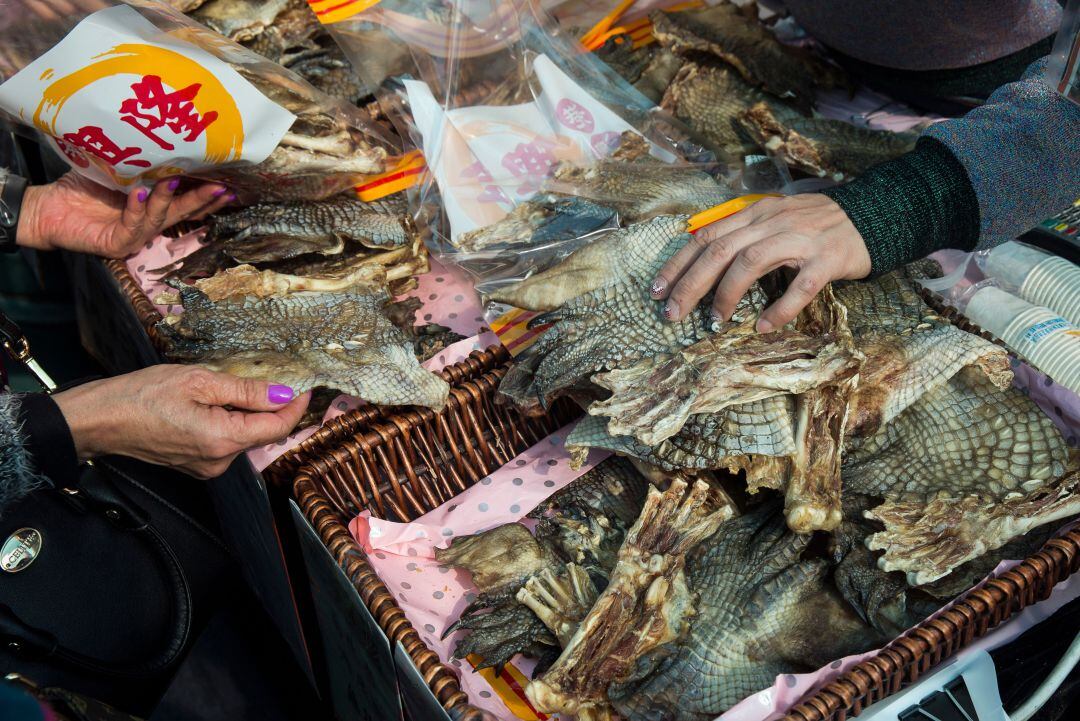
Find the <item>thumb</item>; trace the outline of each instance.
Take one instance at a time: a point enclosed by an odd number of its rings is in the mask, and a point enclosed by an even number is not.
[[[282,408],[296,397],[295,391],[289,386],[256,379],[237,377],[226,373],[214,372],[206,372],[204,376],[200,376],[197,386],[196,399],[206,405],[227,406],[254,411],[276,411]]]
[[[310,392],[301,395],[277,411],[251,413],[240,411],[229,412],[229,419],[233,429],[232,437],[248,448],[277,441],[285,437],[294,430],[307,408],[310,398]]]

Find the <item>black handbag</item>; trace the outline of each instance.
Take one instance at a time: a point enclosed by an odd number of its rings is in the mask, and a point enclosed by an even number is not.
[[[196,482],[180,473],[123,458],[106,458],[84,465],[77,488],[56,488],[33,491],[6,510],[0,520],[0,672],[17,673],[41,686],[60,687],[100,700],[134,714],[148,716],[189,646],[214,608],[200,601],[216,595],[233,564],[224,545],[198,516],[213,517],[198,497]],[[52,384],[45,375],[42,385]]]

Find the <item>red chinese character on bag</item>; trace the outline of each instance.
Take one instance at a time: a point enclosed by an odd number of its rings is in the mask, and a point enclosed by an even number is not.
[[[193,142],[218,116],[217,111],[210,111],[200,117],[192,102],[201,88],[201,84],[195,83],[185,88],[170,93],[166,92],[159,76],[148,75],[130,86],[136,96],[125,100],[120,104],[121,119],[153,141],[164,150],[174,150],[174,145],[160,138],[155,132],[165,126],[178,135],[187,132],[184,142]]]
[[[133,166],[146,168],[151,167],[151,163],[145,160],[131,158],[141,153],[141,149],[135,146],[122,148],[109,138],[100,127],[92,126],[84,126],[76,132],[67,133],[63,135],[63,141],[69,145],[77,147],[103,160],[113,167],[120,163]]]

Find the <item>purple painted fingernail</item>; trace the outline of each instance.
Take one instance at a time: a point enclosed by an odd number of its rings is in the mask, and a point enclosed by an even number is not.
[[[212,198],[216,198],[220,197],[229,191],[227,187],[221,187],[212,192]]]
[[[148,191],[144,188],[137,190],[137,200],[140,202],[145,202],[148,196]]]
[[[663,280],[657,279],[653,283],[650,289],[651,295],[658,296],[663,294],[666,289],[666,284]]]
[[[169,191],[175,191],[179,187],[180,181],[179,179],[172,179],[167,183],[167,187]]]
[[[228,202],[232,202],[236,201],[238,197],[236,193],[230,193],[227,199]]]
[[[268,386],[268,400],[273,403],[277,403],[282,404],[290,402],[294,397],[294,392],[292,388],[286,385],[280,385],[276,384]]]
[[[669,320],[672,320],[678,317],[679,313],[679,306],[675,301],[669,300],[666,305],[663,312],[664,316]]]

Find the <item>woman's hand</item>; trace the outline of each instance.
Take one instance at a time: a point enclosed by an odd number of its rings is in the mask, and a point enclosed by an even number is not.
[[[199,478],[213,478],[223,473],[238,454],[251,447],[271,443],[289,435],[303,414],[311,397],[308,392],[294,399],[291,388],[214,372],[194,366],[157,365],[120,376],[92,382],[56,394],[54,398],[70,427],[80,460],[107,454],[124,455],[159,465],[172,466]]]
[[[712,316],[719,321],[729,320],[738,302],[757,279],[782,266],[794,268],[797,272],[784,295],[763,312],[757,324],[758,333],[766,333],[793,320],[823,287],[832,280],[864,278],[871,272],[871,260],[862,237],[839,205],[823,194],[806,194],[760,200],[750,207],[705,227],[661,269],[651,289],[654,299],[666,299],[665,316],[670,320],[681,320],[715,287]]]
[[[165,229],[183,220],[197,220],[223,207],[235,198],[223,185],[207,183],[178,195],[179,179],[160,180],[152,190],[138,189],[127,195],[106,188],[74,172],[69,172],[53,183],[26,188],[22,204],[17,235],[18,245],[40,250],[63,249],[114,258],[126,257],[157,236]]]

